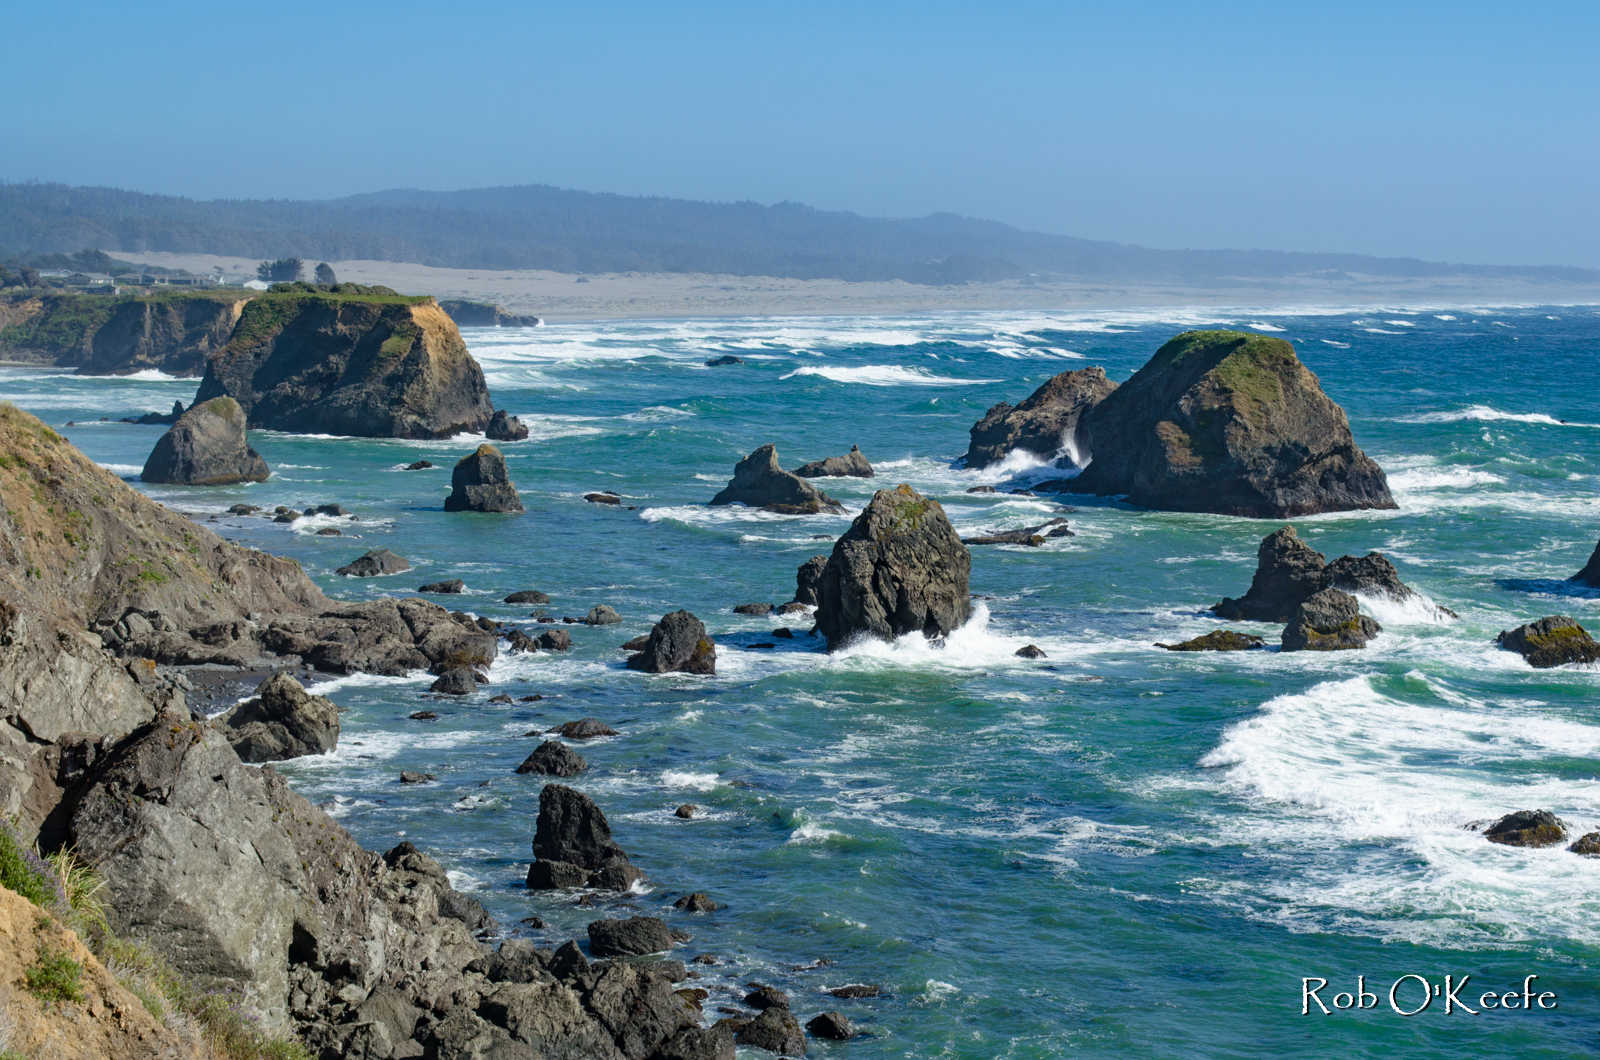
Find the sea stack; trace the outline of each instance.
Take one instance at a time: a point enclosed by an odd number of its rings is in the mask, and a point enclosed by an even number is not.
[[[1258,549],[1258,567],[1248,592],[1240,599],[1226,598],[1211,608],[1220,617],[1234,621],[1289,622],[1294,609],[1320,591],[1331,588],[1366,597],[1378,597],[1397,602],[1420,600],[1421,596],[1401,581],[1398,570],[1382,553],[1370,552],[1365,557],[1343,556],[1331,562],[1300,540],[1293,526],[1286,526],[1264,538]],[[1433,604],[1437,617],[1454,617],[1454,613]]]
[[[247,444],[245,415],[238,403],[226,396],[197,402],[157,441],[140,476],[145,482],[209,486],[265,481],[270,473],[264,459]]]
[[[817,514],[821,512],[843,513],[843,507],[805,479],[781,469],[774,445],[766,444],[758,448],[737,464],[729,484],[710,501],[711,505],[743,504],[747,506],[781,514]]]
[[[1145,366],[1082,415],[1075,440],[1086,470],[1064,485],[1067,492],[1126,496],[1131,503],[1148,508],[1264,518],[1285,518],[1323,512],[1396,508],[1382,469],[1355,445],[1345,413],[1321,389],[1316,376],[1299,361],[1291,344],[1281,339],[1228,330],[1185,332],[1162,346]]]
[[[444,503],[444,510],[452,512],[491,512],[520,513],[525,510],[510,479],[504,457],[496,447],[485,443],[472,454],[458,462],[452,474],[452,491]]]
[[[837,543],[819,580],[816,620],[831,653],[862,635],[888,640],[914,632],[943,637],[970,618],[969,579],[971,558],[938,502],[902,485],[893,490],[881,490]]]
[[[795,475],[804,478],[835,477],[851,477],[870,478],[874,477],[874,470],[858,446],[853,445],[845,456],[830,457],[803,465],[794,471]]]
[[[1600,588],[1600,543],[1598,543],[1586,566],[1569,580],[1575,583],[1594,588]]]
[[[1103,368],[1093,367],[1055,375],[1016,407],[1004,402],[994,406],[971,428],[969,448],[963,465],[970,470],[982,468],[1001,462],[1014,451],[1024,451],[1043,461],[1051,461],[1065,447],[1070,452],[1079,421],[1084,412],[1106,398],[1118,386],[1107,378]]]

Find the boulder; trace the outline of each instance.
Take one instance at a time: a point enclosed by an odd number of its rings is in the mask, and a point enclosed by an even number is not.
[[[853,445],[848,454],[837,457],[831,457],[805,464],[795,470],[794,475],[804,478],[833,477],[849,477],[870,478],[874,477],[874,470],[857,446]]]
[[[268,293],[247,302],[228,345],[208,358],[196,402],[227,396],[239,402],[252,426],[288,432],[374,437],[439,438],[485,430],[494,412],[481,368],[468,351],[453,321],[429,298],[327,296],[322,292]]]
[[[286,672],[271,676],[259,686],[255,697],[240,703],[214,720],[242,761],[256,763],[284,760],[305,755],[326,753],[336,748],[340,730],[338,708],[325,697],[311,695]]]
[[[806,1046],[804,1034],[796,1018],[787,1008],[773,1007],[766,1010],[737,1033],[736,1043],[763,1049],[786,1056],[804,1056]]]
[[[1040,525],[1001,532],[994,534],[961,539],[963,545],[983,545],[1017,544],[1034,547],[1042,546],[1047,539],[1069,536],[1077,536],[1068,528],[1067,519],[1058,517]]]
[[[654,917],[635,916],[624,920],[610,919],[591,922],[587,928],[590,941],[590,954],[599,957],[640,956],[669,950],[673,944],[672,935],[664,921]]]
[[[408,561],[387,549],[373,549],[344,566],[336,569],[335,574],[353,577],[369,577],[392,574],[409,570],[410,566]]]
[[[1016,407],[1003,402],[992,407],[971,429],[971,438],[964,465],[970,471],[1001,462],[1014,451],[1023,450],[1044,461],[1054,460],[1065,448],[1066,464],[1075,464],[1074,439],[1081,416],[1116,390],[1117,385],[1109,380],[1102,368],[1093,367],[1059,374],[1048,381]]]
[[[732,609],[735,614],[757,616],[763,616],[770,615],[773,610],[773,605],[766,603],[749,603],[737,605]]]
[[[512,654],[520,653],[537,652],[539,648],[538,640],[519,629],[512,629],[507,638]]]
[[[745,363],[742,358],[732,355],[725,355],[705,361],[705,365],[709,367],[725,366]]]
[[[550,602],[550,597],[546,593],[535,590],[524,590],[511,593],[502,602],[509,604],[546,604]]]
[[[1567,848],[1569,852],[1588,857],[1600,857],[1600,831],[1587,833],[1581,837]]]
[[[675,809],[674,813],[677,818],[684,819],[692,819],[698,810],[698,807],[692,804],[681,804]]]
[[[722,907],[703,892],[695,892],[677,899],[674,903],[674,908],[687,912],[712,912]]]
[[[790,999],[787,993],[775,987],[759,984],[751,984],[753,989],[743,999],[747,1006],[760,1010],[776,1007],[786,1009],[790,1008]]]
[[[1370,639],[1382,630],[1375,620],[1359,613],[1359,603],[1355,597],[1340,590],[1331,588],[1319,591],[1300,603],[1290,615],[1282,637],[1282,650],[1286,652],[1305,650],[1325,651],[1363,648]]]
[[[818,588],[829,561],[829,556],[819,555],[810,558],[798,568],[796,578],[796,592],[792,603],[815,606],[820,603]]]
[[[328,527],[318,529],[315,533],[315,536],[332,537],[338,537],[343,536],[342,531],[336,528]]]
[[[1396,508],[1383,471],[1355,445],[1344,411],[1324,394],[1315,375],[1300,363],[1291,345],[1282,339],[1230,331],[1188,331],[1168,342],[1131,378],[1082,415],[1075,439],[1086,468],[1066,485],[1069,492],[1125,496],[1133,504],[1161,510],[1206,512],[1255,518],[1284,518],[1321,512]]]
[[[855,1036],[855,1029],[849,1020],[838,1012],[829,1011],[819,1014],[806,1024],[806,1029],[814,1036],[819,1038],[843,1041]]]
[[[452,511],[521,513],[525,510],[510,479],[504,457],[494,446],[484,443],[474,452],[457,463],[452,475],[452,491],[444,503],[444,511]]]
[[[436,778],[434,774],[411,770],[402,770],[399,775],[399,783],[404,784],[424,784],[435,780]]]
[[[1539,848],[1558,845],[1567,839],[1567,830],[1564,822],[1548,811],[1540,809],[1516,811],[1500,818],[1484,831],[1485,838],[1491,842],[1512,846]]]
[[[558,734],[567,739],[584,740],[604,736],[615,736],[620,734],[598,718],[591,717],[565,723],[549,731]]]
[[[631,865],[626,854],[614,840],[604,813],[585,795],[564,785],[548,784],[541,792],[539,813],[532,848],[535,859],[529,870],[527,885],[535,889],[587,886],[626,891],[644,874]]]
[[[584,493],[583,498],[586,502],[612,506],[620,506],[622,502],[620,495],[609,491]]]
[[[649,673],[679,672],[709,676],[715,674],[716,652],[715,642],[706,631],[702,622],[690,612],[681,609],[663,617],[653,628],[642,651],[629,657],[626,664],[628,668]]]
[[[713,497],[710,504],[721,505],[739,503],[750,507],[783,514],[816,514],[820,512],[843,513],[843,507],[807,481],[781,469],[775,447],[769,443],[760,447],[738,463],[728,486]]]
[[[537,640],[538,647],[542,650],[564,652],[571,649],[571,636],[566,630],[548,630],[541,633]]]
[[[1598,543],[1586,566],[1569,580],[1575,583],[1592,588],[1600,588],[1600,543]]]
[[[495,441],[516,441],[525,440],[529,435],[529,429],[516,417],[511,416],[503,410],[498,410],[492,416],[485,432],[488,439]]]
[[[157,441],[140,474],[144,482],[210,486],[266,481],[270,473],[264,459],[247,444],[245,413],[232,398],[221,397],[196,403]]]
[[[1264,639],[1258,636],[1227,629],[1217,630],[1177,644],[1156,643],[1155,646],[1171,651],[1188,652],[1215,651],[1240,651],[1257,649],[1264,647]]]
[[[1240,599],[1226,598],[1212,607],[1217,616],[1236,621],[1286,622],[1296,606],[1324,588],[1335,588],[1348,593],[1387,598],[1399,602],[1420,596],[1402,582],[1394,565],[1381,554],[1373,551],[1364,557],[1343,556],[1331,563],[1299,539],[1293,526],[1286,526],[1265,537],[1258,549],[1258,566],[1249,591]]]
[[[582,772],[587,766],[586,760],[558,741],[545,741],[515,770],[519,774],[538,774],[562,777],[570,777]]]
[[[1030,659],[1046,658],[1046,653],[1036,645],[1028,644],[1018,649],[1013,653],[1015,656]]]
[[[1600,647],[1580,624],[1567,616],[1548,616],[1539,620],[1499,634],[1496,641],[1503,649],[1519,652],[1533,668],[1551,668],[1572,663],[1593,663],[1600,659]]]
[[[425,459],[421,459],[405,466],[404,470],[410,471],[434,468],[436,465]]]
[[[682,1029],[659,1047],[652,1060],[735,1060],[736,1050],[733,1031],[724,1025],[707,1028],[693,1026]]]
[[[877,985],[863,984],[851,984],[840,987],[829,989],[827,993],[832,996],[845,999],[875,998],[880,996],[880,989]]]
[[[418,592],[434,594],[461,594],[464,589],[464,581],[460,579],[453,579],[433,583],[429,583],[419,587]]]
[[[608,605],[600,604],[590,609],[582,620],[583,624],[590,625],[603,625],[616,624],[622,621],[620,614]]]
[[[430,686],[429,691],[438,694],[457,696],[474,695],[477,690],[477,682],[475,672],[467,667],[452,667],[441,674]]]
[[[971,615],[969,587],[970,557],[938,502],[902,485],[893,490],[881,490],[837,542],[820,580],[816,622],[832,652],[859,635],[888,640],[914,632],[941,637],[963,624]]]

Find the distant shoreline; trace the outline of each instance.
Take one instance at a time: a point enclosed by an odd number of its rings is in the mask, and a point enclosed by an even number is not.
[[[359,260],[331,262],[340,280],[388,286],[404,293],[492,302],[514,313],[535,315],[548,322],[725,317],[885,316],[955,312],[1062,312],[1184,306],[1266,310],[1396,306],[1600,305],[1600,285],[1485,279],[1465,276],[1406,279],[1367,277],[1333,281],[1311,278],[1256,280],[1244,278],[1226,288],[1154,283],[1030,283],[1011,281],[953,286],[925,286],[897,280],[860,282],[672,273],[630,273],[583,276],[539,270],[454,269],[395,262]],[[213,274],[219,266],[230,279],[253,278],[257,260],[213,255],[114,251],[117,256],[146,264]]]

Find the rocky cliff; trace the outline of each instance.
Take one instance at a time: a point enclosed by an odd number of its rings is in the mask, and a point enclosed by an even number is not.
[[[431,298],[374,295],[348,296],[326,292],[272,292],[248,302],[228,345],[209,359],[196,401],[231,396],[245,409],[251,426],[291,432],[373,437],[435,438],[485,430],[494,412],[481,368],[468,352],[454,323]]]
[[[201,292],[164,293],[140,297],[114,298],[102,295],[57,294],[14,296],[0,300],[0,359],[75,367],[80,375],[122,375],[153,368],[176,376],[200,376],[208,356],[226,345],[252,291],[214,290]]]
[[[1186,332],[1165,344],[1134,376],[1081,415],[1076,442],[1089,467],[1064,487],[1071,492],[1126,496],[1131,503],[1151,508],[1266,518],[1281,518],[1331,511],[1396,508],[1382,469],[1355,445],[1345,414],[1321,389],[1318,381],[1285,340],[1231,331]]]

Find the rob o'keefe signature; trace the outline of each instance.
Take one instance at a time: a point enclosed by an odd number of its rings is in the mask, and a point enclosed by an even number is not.
[[[1472,975],[1445,975],[1442,982],[1432,982],[1424,976],[1412,973],[1397,978],[1386,990],[1388,1006],[1402,1017],[1415,1016],[1429,1009],[1436,1000],[1442,1001],[1445,1014],[1452,1015],[1459,1011],[1476,1016],[1487,1009],[1556,1010],[1559,1000],[1556,992],[1535,990],[1533,983],[1537,975],[1526,976],[1520,989],[1502,992],[1490,990],[1474,997],[1472,993],[1462,996]],[[1313,1005],[1324,1015],[1332,1015],[1335,1010],[1367,1010],[1379,1008],[1380,994],[1367,989],[1364,975],[1357,977],[1356,992],[1335,992],[1323,1000],[1329,989],[1329,979],[1308,976],[1301,979],[1301,1015],[1313,1014]],[[1477,1008],[1470,1007],[1469,1002],[1476,1003]]]

